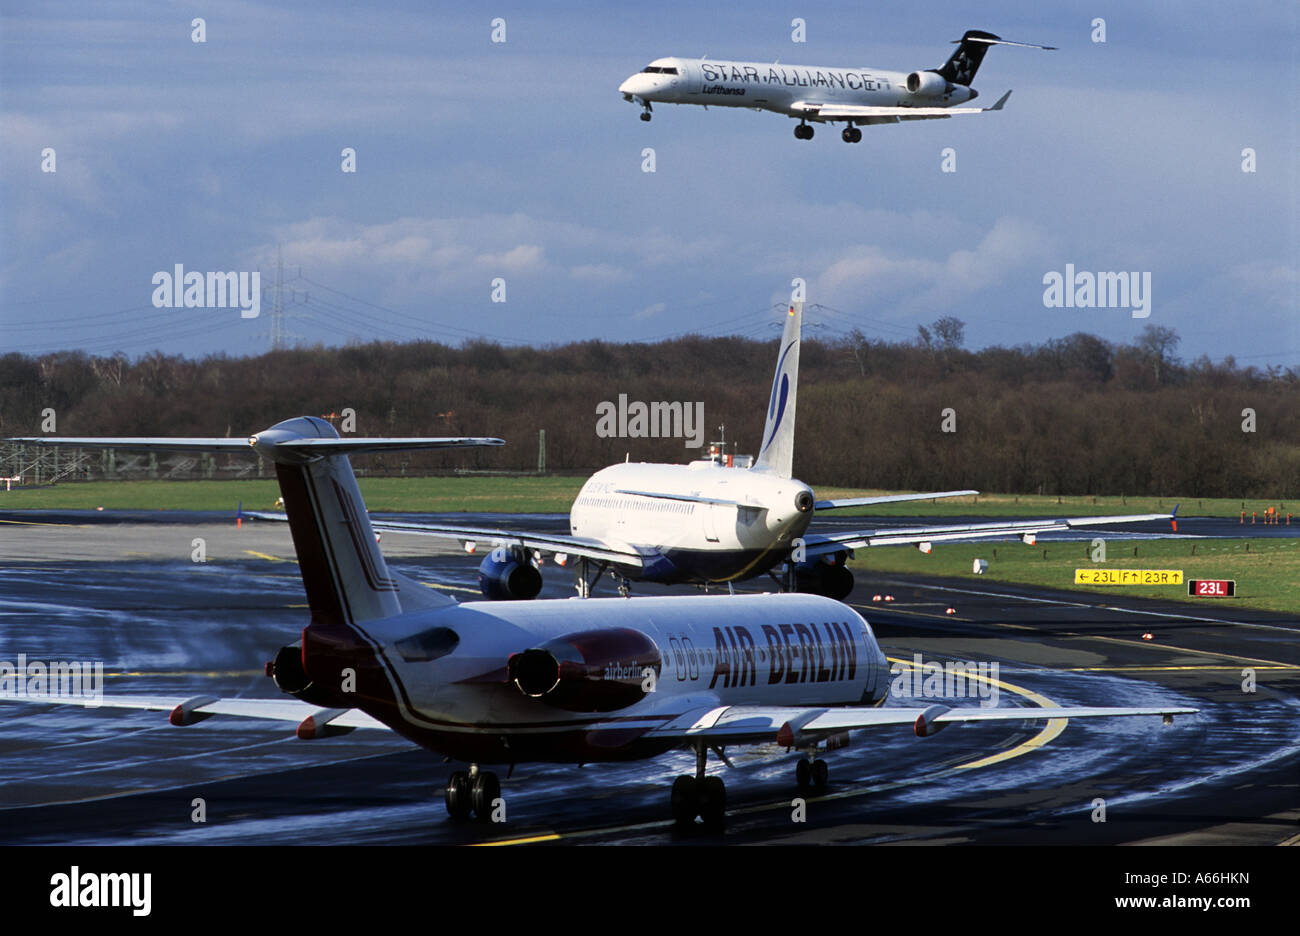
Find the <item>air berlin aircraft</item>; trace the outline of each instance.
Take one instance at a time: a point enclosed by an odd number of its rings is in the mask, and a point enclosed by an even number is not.
[[[328,421],[304,415],[243,439],[31,438],[11,441],[33,444],[130,449],[233,452],[251,449],[274,464],[311,612],[299,643],[282,647],[265,667],[277,687],[292,698],[108,696],[93,705],[169,711],[171,724],[183,727],[218,714],[294,722],[300,739],[314,739],[353,729],[386,729],[467,766],[447,779],[444,801],[452,818],[489,820],[501,805],[499,778],[483,765],[541,762],[576,763],[636,760],[684,747],[696,753],[696,772],[675,779],[670,810],[680,824],[723,823],[726,791],[721,777],[705,773],[709,751],[725,762],[728,745],[773,743],[802,751],[795,776],[800,786],[825,787],[829,772],[817,749],[842,747],[851,730],[906,725],[924,737],[955,723],[1109,716],[1161,715],[1166,723],[1187,708],[882,706],[891,688],[889,665],[865,619],[843,604],[816,594],[767,594],[457,603],[389,569],[379,547],[348,456],[356,453],[501,444],[490,438],[342,439]],[[2,697],[14,701],[87,704],[82,697],[50,695]]]

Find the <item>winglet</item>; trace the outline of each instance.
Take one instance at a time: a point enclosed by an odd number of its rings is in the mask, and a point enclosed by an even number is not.
[[[1013,93],[1009,89],[995,104],[985,109],[987,110],[992,111],[998,111],[1002,110],[1011,93]]]

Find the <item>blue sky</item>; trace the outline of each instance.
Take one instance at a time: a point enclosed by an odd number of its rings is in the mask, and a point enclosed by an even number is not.
[[[310,343],[424,337],[456,342],[471,334],[533,345],[589,338],[643,340],[694,332],[774,337],[792,276],[809,282],[810,335],[862,331],[897,341],[945,314],[966,320],[968,347],[1036,342],[1081,330],[1128,342],[1148,323],[1176,329],[1182,357],[1235,355],[1242,363],[1300,365],[1300,318],[1297,314],[1297,5],[1281,1],[1238,4],[1023,3],[890,4],[794,2],[711,8],[668,2],[610,11],[599,4],[387,4],[381,12],[341,3],[5,3],[0,37],[0,349],[253,354],[268,347],[269,314],[246,321],[233,309],[155,309],[151,304],[155,271],[261,270],[268,285],[279,244],[293,290],[288,329]],[[796,142],[789,119],[753,111],[660,106],[648,125],[615,91],[621,80],[661,54],[910,70],[938,66],[967,27],[1061,47],[1058,52],[993,48],[974,82],[984,104],[1014,88],[1003,113],[864,129],[863,143],[846,146],[833,128]],[[1045,309],[1042,277],[1070,263],[1080,270],[1152,272],[1152,317],[1135,321],[1125,309]],[[340,172],[343,147],[356,148],[357,173]],[[190,41],[192,17],[205,17],[207,42]],[[506,43],[490,42],[492,18],[506,19]],[[943,148],[956,150],[957,172],[939,171]],[[43,148],[55,148],[57,172],[40,172]],[[505,278],[507,302],[491,302],[492,278]],[[792,18],[806,20],[806,43],[791,42]],[[1091,42],[1093,18],[1106,19],[1106,43]],[[1245,147],[1256,150],[1257,172],[1240,171]],[[642,172],[642,148],[654,147],[656,172]]]

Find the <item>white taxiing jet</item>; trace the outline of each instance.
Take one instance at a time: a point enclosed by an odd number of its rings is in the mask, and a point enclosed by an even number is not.
[[[810,486],[792,477],[802,304],[795,303],[786,316],[759,454],[747,469],[728,465],[722,458],[699,459],[688,464],[618,463],[590,476],[570,508],[570,535],[371,518],[376,531],[426,535],[459,541],[468,551],[486,553],[479,567],[479,586],[485,597],[496,599],[529,599],[539,595],[543,582],[537,565],[551,554],[563,565],[575,561],[577,590],[584,598],[607,571],[625,594],[630,581],[719,587],[770,573],[782,589],[844,599],[855,583],[846,561],[859,548],[909,544],[929,553],[932,543],[977,538],[1019,538],[1031,545],[1039,533],[1093,525],[1169,520],[1170,514],[1152,514],[992,521],[984,523],[809,532],[814,516],[839,509],[976,494],[974,489],[819,500]],[[283,520],[281,515],[253,513],[254,517]]]
[[[1010,94],[1009,90],[990,108],[955,106],[974,100],[979,94],[970,84],[991,45],[1011,45],[1049,50],[1055,47],[1008,41],[988,32],[969,29],[957,43],[959,47],[942,67],[903,73],[863,67],[848,68],[671,57],[657,59],[624,81],[618,89],[626,100],[642,106],[641,120],[651,120],[652,103],[691,104],[749,108],[777,113],[801,120],[793,133],[797,139],[811,139],[815,133],[811,123],[845,123],[841,139],[854,144],[862,139],[860,127],[911,120],[936,119],[1001,110]]]
[[[356,729],[387,729],[439,754],[471,765],[450,775],[443,798],[452,818],[490,820],[501,804],[499,778],[482,764],[623,762],[685,747],[696,754],[696,772],[675,779],[670,808],[677,822],[721,825],[725,810],[725,783],[705,770],[710,750],[725,762],[726,745],[773,743],[805,752],[795,773],[800,786],[825,787],[829,772],[817,749],[842,747],[852,730],[908,725],[924,738],[952,724],[1115,716],[1161,716],[1165,722],[1196,709],[1172,707],[881,707],[891,688],[889,665],[865,619],[845,605],[820,596],[791,594],[458,603],[389,569],[381,553],[348,457],[349,453],[500,443],[493,439],[341,439],[328,421],[300,416],[244,439],[30,438],[25,443],[152,450],[230,451],[248,445],[275,465],[310,609],[300,643],[283,647],[265,669],[289,699],[137,696],[12,695],[13,700],[169,711],[171,724],[183,727],[217,715],[289,721],[306,741]]]

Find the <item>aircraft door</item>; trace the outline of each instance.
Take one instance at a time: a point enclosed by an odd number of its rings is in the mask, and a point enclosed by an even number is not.
[[[719,538],[717,530],[719,505],[711,504],[701,505],[704,512],[703,521],[706,540],[709,542],[718,542]]]
[[[699,93],[702,87],[702,79],[703,73],[699,63],[679,61],[678,65],[679,75],[673,79],[673,88],[682,93],[691,95]]]

